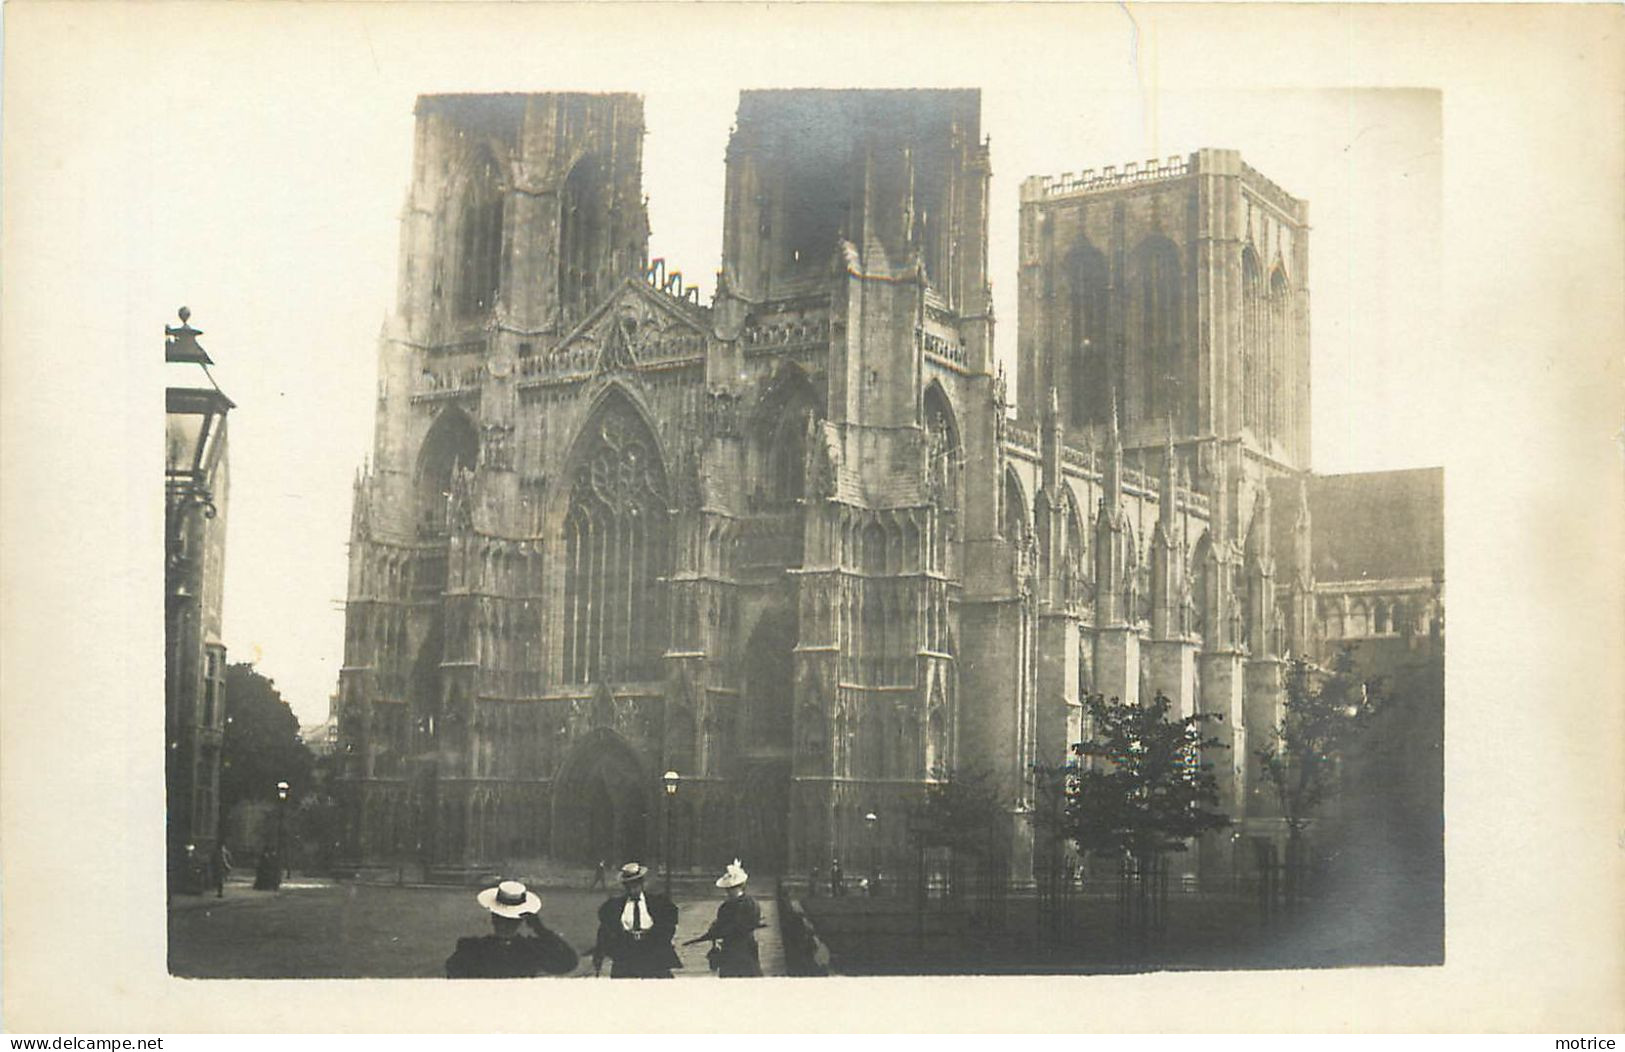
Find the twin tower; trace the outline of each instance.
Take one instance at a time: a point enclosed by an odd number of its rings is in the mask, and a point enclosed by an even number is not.
[[[649,228],[641,184],[642,104],[635,95],[444,95],[419,99],[412,188],[404,211],[397,308],[381,339],[375,453],[356,481],[339,726],[348,819],[344,851],[354,868],[420,866],[429,879],[511,868],[528,860],[658,860],[710,868],[738,856],[754,871],[800,873],[836,858],[898,872],[913,856],[909,827],[931,781],[954,771],[989,774],[1006,807],[995,841],[1016,880],[1034,875],[1032,765],[1057,761],[1081,734],[1081,696],[1169,694],[1181,711],[1218,711],[1234,748],[1216,756],[1227,806],[1248,836],[1278,835],[1246,743],[1272,728],[1281,704],[1281,654],[1309,649],[1315,632],[1305,479],[1309,426],[1305,207],[1225,150],[1022,183],[1016,399],[995,360],[987,255],[990,164],[975,91],[746,91],[728,149],[722,266],[710,304],[647,251]],[[1202,876],[1230,877],[1229,837],[1201,853]]]

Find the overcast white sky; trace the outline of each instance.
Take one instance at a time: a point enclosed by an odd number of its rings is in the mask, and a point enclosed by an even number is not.
[[[1311,276],[1314,360],[1314,462],[1325,472],[1439,464],[1430,443],[1441,423],[1419,400],[1429,385],[1437,282],[1441,111],[1437,92],[1396,90],[1252,90],[1181,87],[1158,62],[1159,35],[1118,7],[1057,14],[1050,39],[1015,32],[973,8],[959,54],[906,47],[906,34],[843,41],[838,65],[830,51],[731,53],[725,75],[704,32],[670,34],[646,61],[607,70],[595,57],[623,53],[610,26],[600,39],[563,39],[544,20],[516,18],[511,36],[408,35],[394,15],[361,7],[290,5],[244,13],[241,39],[217,33],[193,44],[180,23],[174,52],[118,94],[60,100],[71,110],[64,203],[95,229],[112,232],[108,282],[124,291],[122,341],[134,355],[159,356],[161,328],[185,302],[218,365],[214,375],[234,401],[225,634],[232,660],[254,660],[308,722],[324,717],[340,664],[351,477],[371,446],[377,331],[393,304],[398,216],[408,182],[416,94],[458,90],[630,89],[646,97],[645,190],[650,199],[652,249],[710,294],[720,254],[725,148],[739,88],[785,86],[980,86],[994,169],[990,240],[1000,353],[1013,369],[1017,192],[1022,177],[1186,153],[1202,146],[1229,147],[1311,206]],[[763,33],[793,34],[795,28],[766,17]],[[1043,47],[1059,57],[1027,67],[1027,55]]]

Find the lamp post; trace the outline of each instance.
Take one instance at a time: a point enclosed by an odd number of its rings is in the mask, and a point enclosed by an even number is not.
[[[279,880],[282,876],[291,875],[291,868],[288,863],[285,847],[285,824],[286,808],[290,787],[289,783],[285,781],[278,781],[277,786],[278,804],[278,844],[277,851],[279,863]]]
[[[879,870],[878,872],[877,835],[878,815],[873,811],[869,811],[863,816],[868,835],[870,850],[870,864],[869,892],[872,896],[878,892]]]
[[[190,310],[180,308],[180,326],[166,326],[165,512],[166,778],[171,876],[191,883],[184,845],[214,836],[215,814],[200,808],[198,802],[213,800],[217,782],[218,711],[201,703],[196,684],[203,682],[207,581],[199,548],[208,543],[207,533],[194,526],[198,519],[211,520],[218,514],[211,487],[225,451],[225,417],[234,404],[220,390],[207,370],[212,361],[196,339],[202,332],[189,325]]]
[[[672,855],[674,802],[678,791],[681,775],[675,770],[667,770],[662,778],[666,801],[665,888],[666,894],[670,897],[672,886]]]

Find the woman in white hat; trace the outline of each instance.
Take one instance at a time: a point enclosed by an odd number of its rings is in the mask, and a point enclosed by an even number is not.
[[[715,944],[707,956],[712,968],[721,977],[758,977],[762,975],[755,933],[763,925],[759,907],[746,890],[748,874],[736,858],[716,882],[717,887],[723,889],[725,897],[718,910],[716,918],[706,932],[689,943],[711,940]]]
[[[540,898],[519,881],[504,881],[480,892],[475,898],[491,915],[492,935],[459,938],[454,954],[445,963],[448,978],[512,978],[568,973],[576,968],[579,959],[573,948],[561,937],[543,925],[539,916]],[[521,926],[529,926],[533,935],[527,936],[521,932]]]

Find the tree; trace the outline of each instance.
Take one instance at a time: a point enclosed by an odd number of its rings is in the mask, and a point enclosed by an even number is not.
[[[929,784],[919,823],[922,847],[948,848],[950,852],[949,893],[957,894],[961,884],[959,871],[961,860],[967,857],[980,859],[985,873],[997,872],[1000,824],[1005,812],[1000,795],[989,773],[980,770],[958,771],[939,766],[934,783]]]
[[[1065,807],[1049,820],[1060,824],[1050,832],[1070,840],[1080,849],[1123,858],[1132,892],[1123,899],[1128,916],[1143,933],[1160,915],[1165,884],[1159,880],[1164,854],[1187,851],[1187,840],[1230,824],[1229,816],[1212,809],[1218,802],[1217,782],[1201,751],[1223,745],[1202,733],[1203,724],[1220,717],[1206,712],[1170,721],[1171,700],[1159,692],[1149,704],[1133,705],[1094,694],[1085,699],[1092,735],[1071,747],[1072,760],[1062,769],[1039,769],[1039,784],[1060,785]]]
[[[1346,648],[1338,652],[1329,671],[1303,658],[1290,659],[1285,676],[1286,699],[1282,719],[1265,745],[1256,751],[1264,776],[1277,795],[1288,830],[1287,859],[1287,901],[1295,899],[1303,833],[1327,797],[1338,789],[1343,758],[1365,735],[1372,721],[1386,705],[1387,695],[1380,685],[1362,680],[1356,672],[1352,653]]]
[[[998,793],[986,771],[957,772],[943,769],[927,789],[923,824],[928,845],[948,847],[963,853],[977,855],[986,853],[995,841],[993,834],[1003,813]]]
[[[298,720],[269,677],[262,676],[249,662],[228,664],[225,677],[226,721],[221,750],[220,795],[221,813],[226,815],[235,804],[244,800],[277,801],[276,783],[284,780],[291,785],[289,806],[297,806],[300,797],[310,787],[313,756],[300,739]]]

